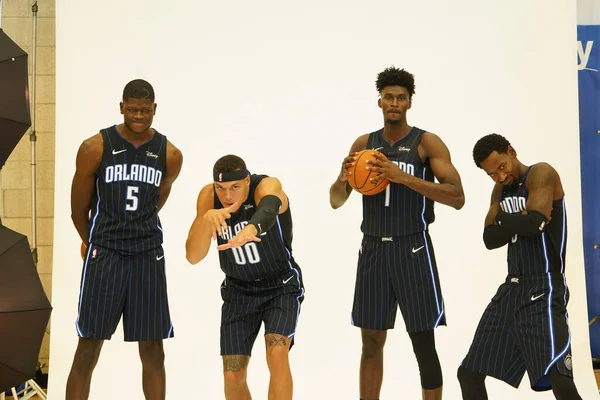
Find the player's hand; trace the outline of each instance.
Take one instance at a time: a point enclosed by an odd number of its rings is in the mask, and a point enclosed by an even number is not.
[[[343,161],[340,174],[339,175],[338,179],[343,182],[347,181],[348,177],[351,173],[349,170],[349,168],[355,165],[357,152],[353,152],[353,153],[347,156]]]
[[[209,224],[211,229],[212,235],[212,239],[215,240],[219,236],[221,236],[228,226],[226,220],[230,218],[232,213],[236,212],[240,205],[238,202],[237,202],[226,208],[218,209],[214,209],[210,210],[205,213],[204,218],[205,222]]]
[[[217,249],[221,251],[231,248],[238,248],[251,241],[260,242],[261,240],[258,236],[257,238],[258,230],[254,225],[248,224],[234,237],[226,243],[218,246],[217,245]]]
[[[371,170],[380,174],[374,178],[370,178],[370,180],[385,178],[392,182],[399,183],[403,183],[405,178],[409,176],[406,172],[402,171],[396,163],[389,161],[385,155],[379,152],[373,152],[372,154],[375,158],[375,160],[366,160],[367,165],[366,170]]]
[[[87,247],[86,243],[82,241],[81,245],[80,246],[80,251],[82,259],[83,260],[85,260],[85,258],[87,251]]]

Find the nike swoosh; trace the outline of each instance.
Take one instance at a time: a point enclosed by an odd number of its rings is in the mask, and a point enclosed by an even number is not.
[[[290,281],[293,277],[294,276],[287,278],[289,279],[283,280],[284,285],[285,284]]]
[[[156,256],[156,259],[157,261],[162,259],[163,257],[164,259],[164,255],[160,256]]]
[[[545,296],[546,293],[543,293],[537,296],[533,296],[532,294],[531,299],[532,302],[544,296]]]
[[[424,248],[424,246],[422,246],[416,249],[414,248],[413,247],[412,252],[415,253]]]
[[[126,149],[121,150],[117,151],[114,149],[113,148],[112,154],[114,155],[127,151]]]

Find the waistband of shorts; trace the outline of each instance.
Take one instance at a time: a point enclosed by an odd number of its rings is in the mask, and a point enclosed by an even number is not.
[[[415,235],[422,235],[423,233],[428,234],[428,231],[422,231],[405,235],[395,236],[375,236],[371,235],[363,234],[363,240],[368,242],[379,243],[399,242],[406,239],[408,237]]]
[[[561,273],[545,273],[547,274],[529,275],[508,275],[505,282],[512,283],[529,283],[533,282],[556,281],[564,281],[565,275]]]

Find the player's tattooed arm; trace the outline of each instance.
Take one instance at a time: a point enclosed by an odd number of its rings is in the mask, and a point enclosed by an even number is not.
[[[72,181],[71,194],[71,218],[76,229],[83,242],[87,245],[89,238],[89,219],[91,200],[93,195],[96,176],[96,172],[102,159],[103,151],[103,136],[99,133],[84,141],[80,146],[76,158],[76,170]]]
[[[223,367],[224,371],[229,372],[239,372],[247,368],[249,361],[250,357],[247,355],[223,355]]]
[[[347,183],[349,173],[348,169],[355,163],[355,154],[360,151],[365,150],[368,142],[369,134],[364,134],[357,138],[351,147],[349,154],[342,162],[341,169],[336,180],[331,187],[329,192],[330,204],[333,209],[337,209],[343,205],[349,197],[352,191],[352,187]]]
[[[161,182],[159,189],[159,200],[157,206],[159,212],[166,202],[171,190],[172,185],[179,175],[182,166],[183,158],[181,151],[168,141],[167,140],[166,169],[166,173]]]

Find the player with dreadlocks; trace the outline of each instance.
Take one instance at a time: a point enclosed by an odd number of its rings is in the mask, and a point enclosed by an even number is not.
[[[384,127],[372,133],[359,136],[352,145],[348,156],[343,160],[340,173],[330,190],[330,205],[335,209],[343,205],[353,190],[348,182],[349,168],[355,164],[357,152],[367,149],[377,149],[376,159],[366,166],[391,182],[384,192],[369,196],[363,195],[363,218],[361,229],[364,235],[360,246],[352,318],[352,324],[362,329],[362,353],[360,367],[360,399],[374,400],[379,398],[383,375],[383,350],[388,330],[394,327],[397,309],[399,305],[416,356],[420,373],[423,399],[442,399],[442,374],[434,339],[434,328],[446,324],[445,311],[432,242],[428,232],[429,224],[434,221],[434,201],[459,209],[464,205],[464,194],[459,174],[452,163],[448,148],[438,136],[408,124],[406,115],[411,106],[415,91],[414,76],[403,69],[391,67],[378,74],[375,87],[379,93],[378,106],[383,111]]]

